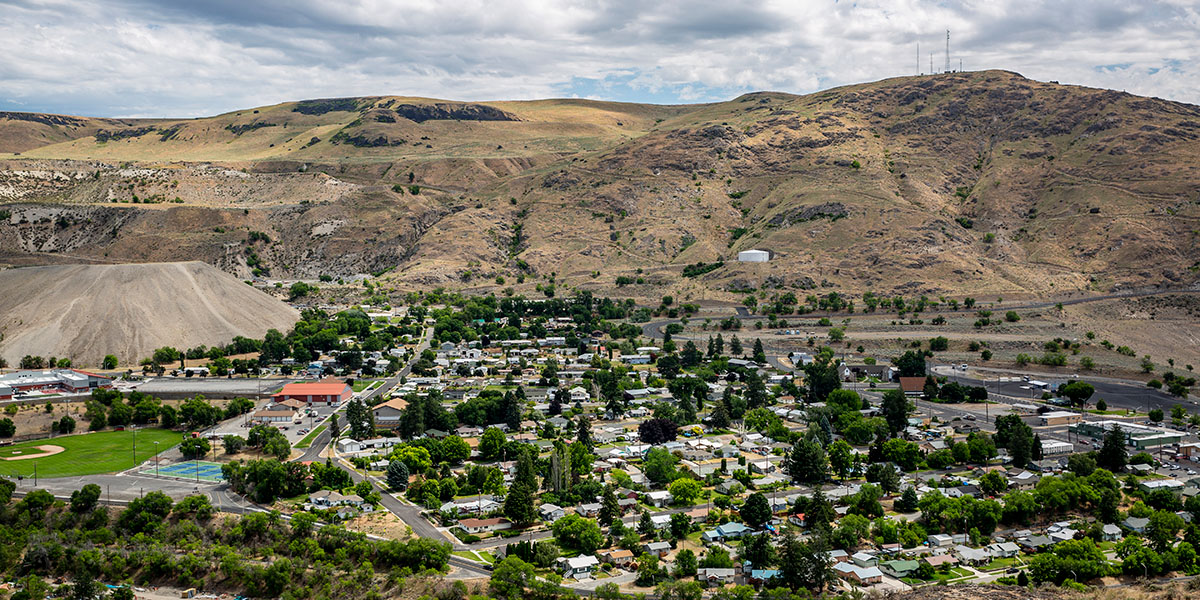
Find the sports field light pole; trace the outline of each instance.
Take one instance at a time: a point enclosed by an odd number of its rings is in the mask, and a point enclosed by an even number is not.
[[[155,467],[156,477],[159,477],[159,441],[154,441],[155,449]]]

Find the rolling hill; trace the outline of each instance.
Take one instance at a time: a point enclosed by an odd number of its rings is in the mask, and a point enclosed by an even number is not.
[[[202,262],[110,265],[60,265],[0,270],[0,355],[15,366],[23,355],[50,357],[70,357],[76,366],[98,366],[105,354],[116,354],[124,366],[150,355],[154,349],[167,345],[181,348],[228,343],[234,336],[260,338],[271,327],[287,332],[299,317],[298,312],[266,294]]]
[[[200,119],[116,122],[85,119],[76,128],[0,116],[0,140],[21,128],[19,152],[0,163],[0,259],[17,265],[69,260],[138,261],[202,260],[239,276],[304,277],[374,274],[395,291],[439,285],[467,289],[561,285],[612,291],[619,276],[633,281],[621,293],[645,298],[672,292],[692,298],[735,299],[730,291],[758,288],[916,294],[1031,294],[1195,283],[1200,265],[1200,107],[1112,91],[1037,82],[1003,70],[890,79],[803,95],[762,91],[711,105],[659,106],[571,100],[472,103],[390,96],[299,101]],[[767,264],[738,264],[730,259],[749,247],[772,251]],[[683,277],[686,264],[722,263],[699,277]]]

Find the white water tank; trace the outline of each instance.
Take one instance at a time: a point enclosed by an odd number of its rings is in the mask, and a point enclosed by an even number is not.
[[[768,262],[770,257],[770,253],[766,251],[754,249],[738,252],[738,262]]]

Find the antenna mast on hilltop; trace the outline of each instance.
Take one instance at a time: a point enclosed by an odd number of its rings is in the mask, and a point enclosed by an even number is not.
[[[950,37],[950,30],[947,29],[946,34],[946,46],[945,69],[946,72],[950,72],[950,55],[949,51]]]
[[[917,43],[917,74],[919,75],[921,74],[920,69],[920,55],[919,40]]]

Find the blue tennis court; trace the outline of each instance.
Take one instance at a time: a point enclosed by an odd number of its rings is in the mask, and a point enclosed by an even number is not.
[[[140,473],[147,475],[155,475],[185,479],[197,479],[212,482],[223,481],[224,478],[220,464],[206,461],[187,461],[158,467],[157,471],[153,468],[144,470]]]

